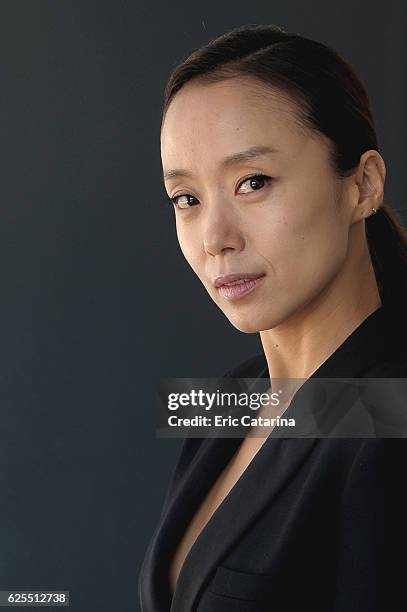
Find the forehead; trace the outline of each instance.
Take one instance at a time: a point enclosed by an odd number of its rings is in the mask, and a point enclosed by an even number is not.
[[[238,77],[215,83],[208,84],[192,81],[186,84],[175,96],[168,108],[161,130],[161,153],[164,166],[169,166],[191,163],[191,156],[198,155],[222,158],[232,152],[247,148],[254,143],[267,144],[286,154],[292,154],[300,149],[311,136],[300,123],[300,111],[295,101],[285,93],[272,87],[260,84],[251,78]]]

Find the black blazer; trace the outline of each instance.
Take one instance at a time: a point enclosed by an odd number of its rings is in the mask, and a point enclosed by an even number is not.
[[[146,552],[139,576],[139,597],[142,612],[287,612],[305,610],[316,612],[383,612],[407,609],[407,582],[405,557],[407,553],[407,441],[401,438],[283,438],[274,436],[275,428],[240,478],[214,513],[194,543],[182,566],[173,599],[168,584],[169,563],[176,545],[205,494],[240,444],[240,438],[185,438],[169,485],[159,521]],[[395,315],[391,308],[382,306],[368,317],[314,373],[312,377],[407,377],[406,332],[402,314]],[[247,377],[268,376],[267,362],[261,353],[228,372],[226,376]]]

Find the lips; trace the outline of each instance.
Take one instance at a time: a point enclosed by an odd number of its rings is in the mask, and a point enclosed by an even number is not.
[[[239,280],[242,283],[249,280],[254,280],[262,277],[266,274],[262,273],[236,273],[234,274],[230,274],[219,276],[215,278],[213,283],[216,288],[218,288],[224,285],[231,286],[234,284],[239,284]]]

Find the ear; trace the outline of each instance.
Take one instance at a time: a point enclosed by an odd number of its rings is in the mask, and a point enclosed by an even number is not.
[[[375,150],[368,150],[361,156],[358,169],[354,175],[355,196],[353,201],[354,209],[352,217],[353,222],[359,221],[375,213],[379,208],[383,202],[384,186],[386,174],[386,169],[384,161],[380,154]]]

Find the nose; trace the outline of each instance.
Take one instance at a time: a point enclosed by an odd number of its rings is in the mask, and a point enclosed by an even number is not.
[[[212,206],[207,206],[204,217],[202,229],[202,234],[204,250],[208,255],[215,256],[224,251],[242,250],[244,243],[244,238],[240,229],[238,220],[236,217],[235,211],[231,210],[231,204],[227,202],[223,202],[220,204],[216,204]]]

